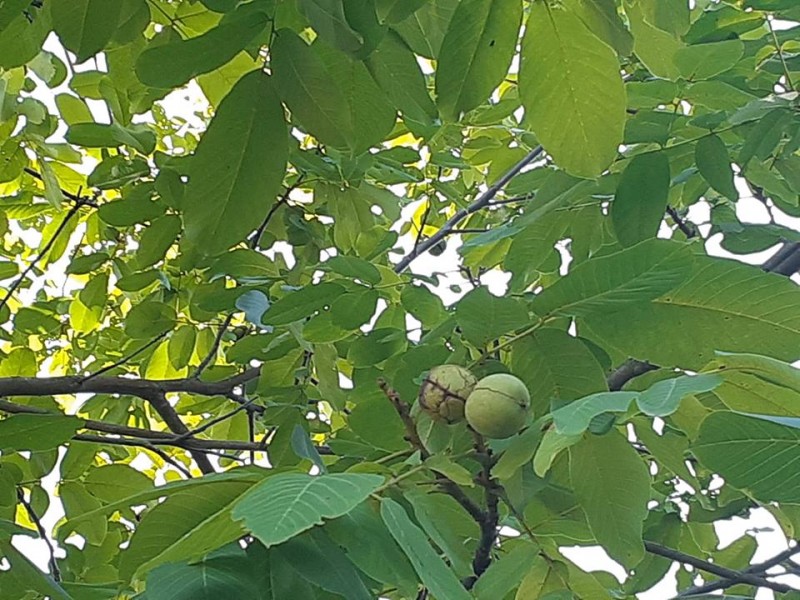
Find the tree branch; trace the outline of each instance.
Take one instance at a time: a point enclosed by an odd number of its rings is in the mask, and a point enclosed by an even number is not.
[[[101,375],[123,365],[150,347],[162,340],[169,332],[169,330],[162,333],[134,351],[118,360],[98,370],[83,377],[84,382]]]
[[[32,506],[26,499],[22,489],[17,488],[16,492],[18,500],[25,509],[30,519],[33,523],[37,531],[39,536],[45,543],[48,549],[49,556],[48,561],[49,569],[55,581],[57,582],[61,581],[61,575],[55,554],[55,549],[40,519],[34,510]]]
[[[793,591],[790,586],[768,580],[754,574],[732,570],[696,557],[692,556],[671,548],[664,547],[659,544],[645,540],[644,545],[646,550],[650,553],[670,559],[677,562],[688,564],[698,569],[717,575],[726,579],[739,579],[738,583],[745,583],[759,587],[766,587],[775,591],[783,593]]]
[[[474,574],[463,582],[466,589],[471,589],[490,565],[492,558],[491,553],[497,537],[497,531],[499,520],[499,513],[498,509],[501,489],[499,484],[492,478],[491,469],[493,465],[493,459],[491,449],[487,447],[481,435],[473,430],[474,444],[477,458],[482,464],[482,469],[477,481],[484,489],[486,508],[482,515],[483,517],[479,524],[481,532],[481,536],[475,552],[472,564]]]
[[[66,226],[72,218],[79,210],[83,204],[79,202],[74,205],[66,214],[51,237],[47,242],[38,255],[34,258],[17,278],[12,283],[9,287],[4,298],[0,302],[0,310],[4,307],[12,296],[22,284],[30,272],[40,260],[46,256]]]
[[[680,230],[683,232],[687,239],[692,239],[698,235],[698,230],[692,223],[691,225],[679,215],[676,209],[668,205],[666,211]]]
[[[607,377],[607,383],[610,391],[619,391],[629,380],[646,373],[660,368],[647,362],[634,359],[629,359],[614,371]]]
[[[800,545],[797,545],[784,551],[761,563],[757,563],[741,572],[745,574],[751,574],[759,576],[767,576],[767,570],[776,566],[792,557],[800,551]],[[677,597],[687,597],[709,593],[719,589],[725,589],[741,583],[747,583],[738,576],[734,578],[725,578],[702,585],[690,588],[681,592]]]
[[[202,373],[212,362],[216,357],[218,351],[223,337],[233,319],[234,313],[230,313],[220,326],[211,348],[205,358],[201,362],[191,377],[195,379],[199,379]]]
[[[459,210],[433,235],[420,243],[407,255],[394,266],[395,273],[401,273],[415,260],[450,234],[457,224],[470,215],[486,207],[497,194],[501,190],[529,164],[538,158],[543,152],[542,146],[537,146],[515,165],[493,185],[465,208]]]
[[[394,389],[390,388],[385,380],[379,379],[378,384],[399,415],[404,425],[406,432],[405,438],[415,450],[420,451],[420,456],[424,460],[431,455],[419,437],[416,426],[410,414],[410,407],[399,395]],[[440,488],[458,502],[482,529],[487,521],[487,513],[464,492],[459,485],[444,475],[437,473],[436,482]],[[463,585],[473,585],[474,581],[470,583],[471,577]]]
[[[76,195],[60,187],[61,194],[66,198],[81,206],[89,206],[97,209],[99,205],[95,202],[93,198]],[[34,169],[29,167],[25,167],[24,172],[41,181],[44,182],[44,178],[39,172]]]
[[[762,270],[786,276],[793,276],[800,268],[800,242],[786,243],[769,259],[762,264]]]
[[[252,367],[235,376],[220,381],[204,381],[188,378],[159,380],[143,379],[115,376],[87,378],[83,376],[72,376],[43,378],[33,377],[16,377],[0,378],[0,396],[36,396],[73,395],[79,393],[94,393],[128,395],[136,396],[148,400],[155,394],[182,392],[206,396],[227,396],[237,387],[257,378],[260,373],[260,367]]]

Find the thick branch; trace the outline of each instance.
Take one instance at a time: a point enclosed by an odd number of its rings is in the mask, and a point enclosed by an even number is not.
[[[473,431],[476,455],[482,464],[482,469],[477,481],[484,489],[486,509],[482,514],[482,519],[479,523],[481,535],[472,563],[473,569],[473,575],[464,582],[464,586],[468,589],[472,588],[491,563],[492,558],[491,553],[496,541],[499,518],[499,513],[498,509],[501,490],[499,483],[492,478],[491,469],[493,465],[493,460],[491,449],[486,446],[481,435]]]
[[[161,380],[137,379],[122,377],[96,377],[88,378],[81,376],[53,377],[49,378],[25,377],[0,378],[0,396],[36,396],[69,395],[80,393],[93,393],[131,395],[148,400],[155,394],[182,392],[206,396],[227,396],[233,389],[258,377],[261,369],[257,366],[225,380],[215,381],[203,381],[191,378]]]
[[[493,185],[465,208],[459,210],[433,235],[420,243],[393,268],[396,273],[401,273],[415,260],[450,234],[455,227],[463,220],[472,214],[488,206],[493,198],[528,165],[538,158],[543,152],[543,147],[537,146]]]
[[[787,276],[793,276],[800,268],[800,242],[785,243],[772,257],[763,263],[762,268],[765,271]]]
[[[607,383],[610,391],[619,391],[630,380],[640,375],[658,369],[658,367],[647,362],[640,361],[633,359],[629,359],[614,371],[607,377]]]

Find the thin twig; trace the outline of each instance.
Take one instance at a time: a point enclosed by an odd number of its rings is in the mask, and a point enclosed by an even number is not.
[[[524,202],[529,200],[534,197],[534,193],[529,193],[524,195],[500,200],[494,200],[488,203],[488,206],[500,206],[515,203]]]
[[[644,545],[647,552],[678,562],[688,564],[696,568],[719,576],[728,579],[739,579],[739,583],[745,583],[760,587],[765,587],[783,593],[793,591],[790,586],[765,579],[756,575],[732,570],[696,557],[689,555],[674,549],[665,547],[653,542],[645,540]]]
[[[66,198],[82,206],[89,206],[94,208],[98,208],[99,204],[89,197],[74,194],[60,187],[61,194]],[[24,172],[41,181],[44,182],[44,177],[37,171],[29,167],[25,167]]]
[[[792,81],[789,69],[782,51],[779,41],[772,25],[772,19],[768,15],[765,19],[775,46],[776,52],[782,65],[789,90],[796,91],[795,87]]]
[[[45,543],[48,549],[49,554],[48,563],[49,569],[55,581],[57,582],[61,581],[61,575],[55,554],[55,549],[40,519],[34,510],[32,506],[26,499],[22,489],[17,488],[16,492],[18,500],[24,507],[30,519],[33,523],[40,537]]]
[[[114,445],[141,447],[148,449],[152,451],[157,445],[174,445],[166,441],[160,440],[152,440],[132,438],[120,438],[90,434],[77,434],[71,438],[76,441]],[[240,457],[215,450],[211,448],[204,448],[196,447],[193,443],[191,447],[176,445],[176,446],[191,452],[200,452],[207,455],[211,455],[232,460],[243,461]],[[240,448],[226,447],[225,449],[236,451],[244,451],[248,448]],[[214,442],[224,442],[220,440]]]
[[[128,355],[122,358],[117,361],[83,377],[81,382],[85,382],[91,379],[99,376],[125,364],[147,349],[151,347],[163,339],[169,332],[169,330],[162,333]]]
[[[191,376],[194,379],[199,379],[204,370],[209,366],[216,357],[218,351],[223,337],[233,319],[234,313],[230,313],[226,317],[224,321],[220,327],[209,352],[201,362],[195,371]]]
[[[260,239],[274,215],[280,207],[288,202],[289,196],[292,191],[300,186],[304,178],[305,173],[301,173],[296,182],[287,188],[285,192],[270,208],[262,222],[249,240],[249,244],[252,250],[258,248]]]
[[[12,296],[22,284],[28,275],[40,260],[45,257],[69,222],[72,218],[80,209],[84,205],[81,203],[76,203],[67,213],[64,217],[54,233],[37,256],[33,259],[19,276],[9,287],[5,296],[0,302],[0,311],[4,307]]]
[[[792,557],[800,551],[800,545],[797,545],[782,552],[763,562],[752,565],[741,573],[767,576],[767,570],[776,566]],[[728,588],[744,582],[737,577],[732,579],[725,578],[702,585],[690,588],[681,592],[677,597],[689,597],[697,595],[707,594],[716,590]]]
[[[410,413],[410,407],[399,395],[395,390],[389,387],[386,381],[381,378],[377,381],[380,388],[391,403],[400,417],[406,432],[404,437],[415,450],[419,451],[420,457],[424,460],[431,456],[418,434],[416,426]],[[469,498],[457,484],[447,477],[437,473],[436,482],[439,487],[458,502],[479,525],[485,521],[486,515],[482,508]]]
[[[179,441],[193,437],[226,420],[230,419],[240,412],[249,409],[255,399],[255,397],[246,403],[241,405],[234,409],[226,413],[214,418],[195,429],[179,435],[175,438],[175,441]]]
[[[528,165],[534,161],[543,153],[543,149],[540,145],[532,150],[519,162],[467,207],[459,210],[433,235],[422,242],[394,266],[395,273],[401,273],[415,260],[445,238],[453,228],[464,219],[487,206],[496,195],[500,191]]]
[[[151,444],[148,446],[142,446],[144,447],[160,457],[166,462],[171,465],[188,479],[192,478],[192,473],[166,452],[157,446]]]

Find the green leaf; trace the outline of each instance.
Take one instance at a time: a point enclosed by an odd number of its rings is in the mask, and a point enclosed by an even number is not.
[[[362,367],[376,365],[406,349],[407,342],[405,330],[390,328],[375,328],[367,334],[356,339],[350,347],[347,354],[347,359],[357,367]]]
[[[389,31],[380,44],[369,56],[365,62],[369,72],[383,91],[404,116],[414,121],[427,124],[437,117],[437,111],[428,91],[425,79],[414,54],[394,31]]]
[[[146,512],[141,519],[122,558],[120,565],[120,576],[126,581],[164,563],[197,559],[217,548],[242,536],[245,532],[242,524],[234,521],[231,516],[231,507],[254,485],[244,482],[219,482],[205,487],[199,496],[193,489],[176,492]]]
[[[133,494],[153,489],[154,483],[147,475],[127,465],[121,464],[110,464],[90,469],[83,480],[88,492],[105,502],[113,502]]]
[[[243,283],[260,282],[278,277],[278,270],[275,263],[263,254],[250,249],[238,248],[225,253],[215,260],[209,270],[209,280],[214,281],[225,275]]]
[[[575,494],[595,537],[612,558],[628,568],[633,567],[645,555],[642,540],[643,522],[648,513],[647,504],[650,498],[650,476],[644,463],[639,457],[636,451],[620,433],[614,431],[602,436],[588,435],[580,442],[569,449],[569,462],[570,476]]]
[[[185,325],[177,328],[177,330],[170,336],[168,344],[168,357],[172,367],[179,370],[187,366],[194,350],[197,336],[197,331],[195,327],[191,325]]]
[[[347,330],[355,330],[370,320],[375,313],[379,295],[377,291],[369,289],[352,292],[338,296],[333,302],[329,312],[332,324]]]
[[[40,160],[39,163],[42,173],[42,177],[44,186],[45,198],[53,208],[60,209],[64,201],[64,197],[58,179],[50,162],[45,160]]]
[[[611,218],[617,238],[622,245],[627,247],[656,236],[666,211],[670,182],[670,171],[669,160],[664,152],[660,151],[636,156],[628,164],[623,172],[611,208]]]
[[[29,592],[33,591],[53,600],[78,600],[64,590],[62,586],[49,575],[44,573],[35,565],[11,543],[11,537],[0,536],[0,552],[9,566],[4,570],[3,589],[8,585],[9,580],[13,580],[13,586],[18,588],[21,597],[27,596]]]
[[[63,527],[72,531],[71,526],[94,520],[101,516],[110,514],[117,510],[125,509],[176,493],[190,488],[194,493],[202,493],[203,488],[210,485],[216,485],[219,481],[227,482],[231,481],[257,483],[264,479],[266,474],[260,470],[255,471],[239,469],[238,470],[208,475],[197,479],[173,481],[152,489],[132,494],[117,501],[102,505],[93,510],[71,516]]]
[[[800,316],[792,308],[800,299],[800,292],[794,283],[781,276],[765,273],[756,268],[733,261],[708,257],[696,257],[694,267],[689,274],[683,274],[680,286],[647,304],[630,305],[622,311],[585,319],[581,333],[625,356],[632,356],[661,365],[676,365],[698,371],[714,358],[716,350],[769,354],[778,359],[794,360],[800,339]]]
[[[259,327],[263,326],[262,325],[263,316],[270,307],[270,303],[266,295],[259,290],[250,290],[237,297],[235,303],[236,308],[245,312],[245,317],[247,321]]]
[[[587,346],[583,342],[563,331],[552,328],[540,328],[513,344],[510,365],[511,371],[523,380],[531,395],[531,404],[534,416],[540,416],[550,412],[552,403],[558,405],[607,389],[604,370]]]
[[[380,517],[369,501],[359,505],[347,514],[327,523],[325,529],[335,542],[344,548],[349,559],[362,571],[370,577],[387,585],[395,585],[408,596],[412,597],[417,593],[418,579],[409,561],[394,541]],[[363,544],[365,539],[370,540],[369,544]]]
[[[139,248],[136,255],[136,261],[139,269],[145,269],[162,260],[182,229],[181,220],[177,215],[167,215],[156,220],[142,232],[139,243]]]
[[[375,284],[380,283],[381,279],[381,274],[375,265],[368,261],[358,257],[352,256],[344,256],[338,255],[324,262],[322,267],[344,276],[358,280],[364,283]]]
[[[626,412],[634,399],[638,399],[639,395],[637,392],[617,391],[615,392],[602,392],[578,399],[553,411],[553,419],[558,433],[567,436],[579,435],[588,429],[592,420],[597,416],[606,412]]]
[[[663,417],[671,414],[677,410],[682,399],[689,395],[697,394],[714,390],[722,383],[723,379],[720,375],[712,374],[701,374],[693,376],[682,376],[659,381],[643,392],[636,398],[639,409],[646,415]]]
[[[514,298],[493,296],[484,286],[470,292],[456,304],[456,320],[461,328],[466,339],[479,347],[503,335],[511,333],[515,330],[530,324],[528,312],[523,303]]]
[[[541,421],[536,421],[521,433],[511,438],[510,442],[503,451],[492,470],[493,475],[500,480],[507,480],[517,475],[522,467],[531,461],[543,437]]]
[[[53,0],[50,5],[54,29],[64,46],[76,55],[77,62],[81,63],[104,49],[113,36],[121,13],[122,2],[102,0]]]
[[[345,55],[317,41],[310,46],[291,31],[280,29],[271,48],[274,73],[280,95],[291,111],[293,121],[297,122],[322,143],[358,154],[382,140],[390,131],[395,121],[395,111],[382,91],[372,78],[363,63],[352,61]]]
[[[318,451],[311,441],[308,434],[304,428],[298,424],[295,424],[291,436],[291,445],[292,449],[298,457],[311,461],[319,470],[323,474],[327,474],[327,468],[322,459]]]
[[[151,131],[143,126],[137,129],[123,127],[115,123],[107,124],[81,122],[70,125],[65,137],[68,142],[75,145],[89,147],[115,147],[126,145],[135,149],[144,154],[150,154],[155,146],[155,136]]]
[[[649,240],[622,251],[593,259],[579,265],[566,276],[541,292],[534,300],[533,307],[537,314],[544,315],[586,316],[596,312],[614,312],[630,304],[644,303],[657,298],[673,288],[687,277],[691,271],[692,257],[684,245],[664,240]]]
[[[789,389],[800,393],[800,370],[788,363],[770,357],[741,353],[717,352],[718,357],[707,365],[707,370],[717,370],[725,374],[732,372],[744,372],[755,376],[768,383]]]
[[[385,31],[383,26],[379,23],[375,10],[375,0],[366,2],[347,2],[343,0],[300,0],[299,5],[321,38],[331,45],[341,50],[362,58],[370,54],[382,37]]]
[[[287,131],[282,107],[273,91],[270,77],[260,71],[254,71],[242,77],[223,100],[200,142],[190,165],[190,177],[185,196],[193,201],[184,208],[185,241],[193,251],[209,255],[219,254],[234,243],[243,239],[257,224],[250,218],[242,218],[243,215],[262,215],[265,206],[278,193],[283,178],[288,152]]]
[[[134,339],[151,339],[173,328],[177,318],[175,309],[165,303],[151,301],[134,305],[126,316],[125,323],[125,333]]]
[[[340,547],[331,540],[322,529],[314,529],[307,533],[296,537],[276,547],[275,551],[296,569],[299,574],[311,583],[341,597],[351,600],[369,600],[374,597],[366,588],[358,572]]]
[[[437,58],[449,24],[459,4],[459,0],[430,0],[425,3],[408,18],[394,27],[414,52],[425,57],[433,59]]]
[[[421,285],[419,286],[409,284],[403,287],[401,294],[401,302],[404,309],[422,323],[425,327],[429,328],[434,326],[447,318],[448,314],[440,298],[434,294],[426,287]]]
[[[473,589],[473,593],[478,600],[495,600],[506,597],[508,593],[518,585],[520,574],[529,570],[538,556],[537,547],[527,543],[520,543],[512,548],[509,552],[501,555],[493,560],[489,567],[481,576]]]
[[[316,525],[324,523],[323,519],[332,519],[347,513],[373,493],[384,481],[384,477],[369,474],[339,473],[315,477],[296,473],[283,473],[275,475],[248,491],[234,506],[233,518],[244,521],[247,528],[267,547],[279,544]]]
[[[648,22],[644,11],[645,7],[640,3],[633,0],[626,0],[624,3],[626,16],[629,20],[629,26],[634,38],[634,52],[649,71],[656,77],[675,80],[679,78],[679,72],[675,62],[675,57],[684,45],[676,36]]]
[[[800,499],[800,472],[794,467],[800,459],[800,430],[764,420],[757,415],[745,415],[721,411],[712,413],[702,422],[697,439],[690,449],[704,466],[723,477],[728,484],[746,492],[762,502],[780,502],[797,503]]]
[[[541,2],[533,5],[522,46],[520,73],[520,93],[526,112],[526,120],[541,143],[557,164],[572,174],[584,177],[596,177],[612,162],[623,139],[626,103],[619,63],[612,49],[599,39],[572,13]]]
[[[463,587],[455,575],[447,566],[428,542],[426,535],[413,523],[402,506],[393,500],[384,497],[381,503],[381,517],[395,540],[409,559],[423,583],[435,597],[451,600],[468,600],[470,595]]]
[[[405,497],[412,506],[416,520],[435,545],[440,549],[454,573],[460,578],[467,577],[473,574],[472,562],[475,555],[477,541],[480,537],[480,528],[458,502],[447,494],[431,494],[419,489],[408,491]]]
[[[710,79],[733,68],[740,60],[744,52],[744,44],[740,39],[686,46],[677,51],[674,58],[675,64],[683,78],[690,81],[697,81]]]
[[[147,575],[146,600],[217,600],[221,597],[259,599],[263,597],[259,579],[255,577],[250,566],[240,556],[223,556],[209,558],[197,564],[176,563],[163,565],[153,570]]]
[[[0,446],[3,450],[36,452],[53,449],[68,441],[83,427],[84,421],[76,417],[63,415],[16,414],[0,420]]]
[[[619,56],[624,57],[628,56],[632,53],[633,38],[620,17],[615,0],[566,0],[565,4],[569,10],[577,15],[590,31],[594,32],[597,36],[616,51]]]
[[[212,71],[220,67],[231,60],[259,34],[263,31],[269,21],[269,17],[265,13],[245,5],[221,21],[220,24],[199,36],[184,40],[179,39],[145,49],[139,56],[136,62],[136,74],[142,83],[149,86],[168,89],[182,86],[198,75]]]
[[[523,7],[518,0],[463,0],[458,6],[450,22],[439,52],[435,86],[438,104],[444,117],[453,120],[458,119],[460,113],[468,111],[485,102],[506,75],[516,47]]]
[[[0,262],[0,280],[10,279],[16,275],[19,271],[19,267],[16,263],[8,262]]]
[[[333,300],[345,292],[344,288],[338,284],[330,282],[324,282],[316,285],[309,285],[297,291],[291,292],[273,303],[265,315],[263,322],[272,325],[285,325],[309,316],[326,306],[330,305]]]
[[[731,163],[725,143],[716,135],[709,135],[700,139],[695,148],[695,161],[700,172],[704,179],[717,191],[733,201],[737,201],[739,196],[734,184],[733,174]]]

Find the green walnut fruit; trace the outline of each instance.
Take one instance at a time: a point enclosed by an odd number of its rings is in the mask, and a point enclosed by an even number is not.
[[[472,391],[477,381],[474,375],[467,369],[457,365],[442,365],[431,368],[420,388],[418,399],[419,406],[434,419],[453,423],[463,420],[466,399]]]
[[[487,376],[479,381],[467,399],[465,406],[465,416],[470,427],[483,436],[498,439],[507,438],[519,432],[526,423],[530,406],[530,394],[524,383],[518,378],[509,374],[498,373]]]

